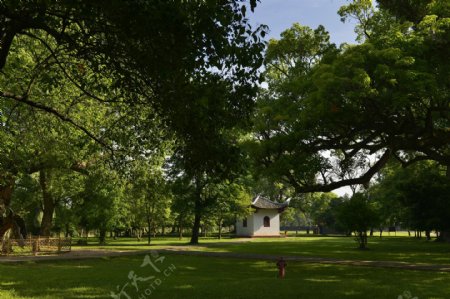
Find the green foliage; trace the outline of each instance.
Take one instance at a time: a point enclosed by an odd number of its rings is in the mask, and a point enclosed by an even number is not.
[[[448,48],[449,20],[444,9],[440,14],[434,14],[433,5],[444,5],[438,0],[426,7],[426,12],[416,24],[403,20],[395,14],[396,10],[386,10],[384,4],[378,9],[372,8],[372,2],[357,0],[341,8],[340,13],[343,18],[357,18],[359,23],[357,29],[364,43],[352,46],[343,45],[338,52],[328,41],[328,36],[322,27],[314,30],[295,25],[283,33],[279,41],[271,41],[267,53],[266,72],[269,88],[260,92],[254,128],[254,141],[250,146],[258,171],[273,180],[290,184],[298,192],[327,192],[346,185],[368,185],[372,177],[386,164],[390,157],[396,157],[406,166],[421,160],[433,160],[444,166],[449,166],[449,84],[448,75],[450,68],[446,52]],[[407,5],[414,10],[418,9],[419,3]]]
[[[267,52],[267,77],[270,89],[262,91],[258,103],[257,113],[254,118],[254,134],[256,140],[248,142],[248,147],[255,160],[255,169],[263,175],[281,183],[287,183],[294,187],[293,181],[298,180],[304,182],[313,182],[315,177],[311,173],[321,168],[322,158],[311,151],[297,150],[301,144],[297,141],[307,139],[310,133],[299,126],[301,121],[306,121],[300,116],[304,107],[304,97],[311,79],[310,74],[313,67],[323,59],[336,55],[335,45],[329,43],[328,33],[321,26],[315,30],[296,24],[291,28],[283,32],[281,41],[272,40],[269,44]],[[306,173],[305,169],[311,169]]]
[[[128,202],[129,223],[133,228],[140,229],[147,226],[148,238],[150,243],[150,235],[155,231],[157,227],[165,226],[170,218],[171,214],[170,208],[172,201],[172,194],[169,187],[164,178],[160,163],[160,160],[138,159],[129,164],[128,182],[126,188],[126,195],[124,199]]]
[[[319,194],[315,193],[310,196],[309,200],[308,211],[312,220],[314,224],[319,226],[319,230],[322,230],[323,227],[326,227],[334,229],[338,231],[346,231],[342,227],[337,218],[337,212],[341,205],[342,205],[343,199],[339,198],[333,193],[323,193]]]
[[[173,1],[165,2],[148,0],[130,3],[126,1],[80,3],[63,1],[56,3],[45,1],[3,1],[0,10],[0,95],[2,99],[0,110],[1,211],[11,203],[4,195],[14,188],[15,177],[36,172],[56,172],[59,178],[48,183],[53,186],[47,191],[57,202],[57,227],[70,226],[78,221],[73,209],[80,213],[81,222],[102,232],[113,227],[141,226],[144,218],[149,226],[162,225],[169,216],[170,197],[167,193],[163,172],[142,168],[129,171],[127,164],[130,160],[167,158],[168,148],[174,148],[181,170],[189,175],[189,179],[210,176],[215,183],[229,178],[238,164],[237,130],[246,127],[251,113],[262,61],[264,26],[252,29],[246,16],[246,5],[238,1]],[[128,176],[129,201],[125,204],[121,179],[114,171],[105,169],[103,163],[108,161]],[[71,185],[72,170],[85,173],[88,177]],[[70,192],[81,184],[85,185],[84,201]],[[133,216],[131,221],[119,221],[119,208]],[[252,0],[249,7],[253,10],[257,2]],[[111,171],[111,181],[106,180]]]
[[[87,229],[99,229],[102,236],[107,230],[111,230],[115,227],[119,226],[125,215],[125,208],[123,200],[123,185],[117,173],[105,167],[97,167],[96,169],[92,169],[89,176],[85,181],[83,200],[79,207],[82,217],[81,221]],[[99,240],[102,242],[105,240]]]
[[[351,232],[355,232],[357,241],[358,241],[360,249],[365,249],[367,245],[367,231],[379,225],[379,218],[373,203],[369,200],[367,195],[362,193],[355,193],[348,201],[344,201],[338,209],[337,216],[338,220],[344,228]]]
[[[433,230],[446,231],[450,229],[450,225],[448,221],[450,214],[448,203],[450,199],[450,183],[444,172],[439,166],[434,163],[427,163],[423,162],[405,169],[395,164],[388,169],[381,178],[379,184],[375,186],[374,197],[387,206],[396,217],[400,221],[412,229],[429,231]]]

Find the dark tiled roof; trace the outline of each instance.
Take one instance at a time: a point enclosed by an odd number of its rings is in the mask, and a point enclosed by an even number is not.
[[[283,203],[279,203],[270,201],[270,200],[260,196],[257,196],[252,203],[252,205],[250,205],[254,208],[263,209],[282,209],[286,208],[289,204],[289,201],[287,201]]]

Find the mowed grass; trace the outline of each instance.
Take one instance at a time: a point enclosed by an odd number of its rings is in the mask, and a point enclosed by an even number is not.
[[[450,244],[436,242],[405,236],[392,236],[374,237],[369,237],[369,250],[360,251],[353,237],[336,237],[308,236],[281,238],[269,238],[239,239],[229,238],[220,240],[212,238],[202,238],[199,246],[187,246],[189,239],[185,238],[181,240],[177,238],[154,238],[150,246],[144,241],[138,242],[134,239],[128,239],[108,240],[108,246],[98,246],[93,239],[90,246],[73,247],[76,250],[90,248],[96,249],[127,250],[160,249],[170,246],[183,246],[187,250],[192,250],[260,254],[291,256],[322,257],[353,260],[397,261],[415,263],[450,264]]]
[[[141,267],[144,256],[137,256],[73,261],[41,262],[10,264],[0,264],[0,298],[111,298],[111,293],[131,282],[128,278],[130,271],[142,278],[155,277],[145,281],[137,280],[138,291],[130,284],[124,289],[129,297],[123,295],[119,298],[184,298],[211,298],[215,299],[230,298],[358,298],[390,298],[395,299],[406,291],[419,298],[449,298],[450,290],[450,274],[434,272],[313,264],[289,261],[286,280],[276,279],[277,272],[274,262],[234,259],[191,256],[181,256],[165,254],[163,263],[154,262],[161,272],[157,272],[150,266]]]
[[[387,237],[381,238],[373,237],[369,239],[369,250],[359,250],[356,243],[352,237],[301,237],[297,238],[274,239],[270,240],[262,239],[255,239],[248,243],[234,244],[230,244],[222,247],[225,251],[234,252],[294,256],[323,257],[351,260],[396,261],[415,263],[450,264],[450,244],[448,244],[405,237]]]

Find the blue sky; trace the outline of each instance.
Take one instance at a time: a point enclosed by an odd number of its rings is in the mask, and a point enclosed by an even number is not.
[[[256,8],[254,13],[249,13],[248,16],[252,24],[265,24],[269,26],[270,32],[267,39],[274,38],[278,39],[281,32],[290,27],[295,22],[314,28],[321,24],[330,32],[331,41],[338,45],[344,42],[351,43],[355,43],[354,23],[341,23],[337,10],[342,6],[349,2],[345,0],[261,0]]]

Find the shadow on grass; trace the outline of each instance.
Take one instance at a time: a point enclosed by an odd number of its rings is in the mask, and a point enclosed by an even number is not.
[[[215,299],[232,298],[396,298],[405,291],[409,291],[420,298],[445,298],[450,292],[450,275],[446,273],[427,272],[330,265],[308,264],[296,262],[288,262],[286,280],[277,279],[277,270],[274,262],[172,255],[166,254],[162,263],[156,263],[162,272],[157,272],[149,266],[141,267],[143,256],[122,257],[118,258],[72,261],[27,263],[8,265],[0,265],[0,298],[110,298],[111,293],[131,282],[128,278],[130,271],[142,278],[154,276],[151,280],[137,282],[139,290],[129,284],[126,290],[131,298],[162,298],[167,299],[190,298],[211,298]],[[160,283],[151,288],[151,283],[160,278]],[[151,295],[144,295],[147,288],[151,291]],[[169,272],[164,272],[170,267],[174,268]]]

